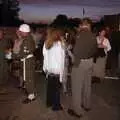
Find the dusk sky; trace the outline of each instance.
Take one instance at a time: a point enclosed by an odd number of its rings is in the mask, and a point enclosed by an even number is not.
[[[106,14],[115,14],[120,13],[120,7],[119,9],[120,4],[120,0],[20,0],[20,7],[21,9],[20,14],[20,18],[21,18],[27,21],[33,21],[37,22],[43,20],[52,20],[57,16],[55,15],[61,14],[65,14],[69,17],[83,17],[83,7],[85,11],[85,17],[91,17],[93,19],[98,19],[102,16]]]

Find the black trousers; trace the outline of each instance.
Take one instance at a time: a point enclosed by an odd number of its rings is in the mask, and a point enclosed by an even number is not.
[[[60,88],[59,75],[57,75],[51,74],[53,75],[48,75],[47,80],[47,107],[51,107],[56,110],[60,108]]]

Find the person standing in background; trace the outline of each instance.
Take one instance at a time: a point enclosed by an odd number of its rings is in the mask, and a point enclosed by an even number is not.
[[[8,80],[8,67],[6,55],[8,54],[9,50],[7,49],[8,45],[8,43],[4,36],[4,34],[3,30],[0,30],[0,84],[6,84],[6,83]]]
[[[47,38],[44,44],[43,51],[43,55],[44,59],[43,64],[43,69],[46,74],[47,84],[47,102],[46,100],[47,107],[52,107],[53,112],[54,111],[58,111],[63,109],[62,108],[60,100],[60,82],[62,82],[64,69],[65,55],[64,44],[63,35],[64,35],[63,31],[57,28],[55,28],[49,27],[47,33]]]
[[[106,64],[107,54],[111,49],[111,46],[109,41],[105,36],[106,32],[105,29],[102,28],[99,32],[98,36],[97,37],[98,52],[97,55],[95,65],[94,63],[93,76],[95,77],[100,81],[104,79],[105,73],[105,68]]]

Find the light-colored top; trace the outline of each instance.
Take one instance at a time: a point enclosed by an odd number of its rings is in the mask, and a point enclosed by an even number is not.
[[[102,44],[104,46],[104,50],[107,56],[107,52],[111,50],[111,46],[109,40],[108,39],[104,37],[104,39],[100,39],[99,35],[98,37],[97,35],[97,43],[98,45]]]
[[[45,45],[44,43],[43,50],[43,57],[44,55],[43,68],[44,72],[52,73],[57,74],[61,75],[60,76],[60,82],[62,82],[64,70],[65,56],[65,51],[63,46],[61,42],[57,42],[55,43],[54,43],[52,47],[50,49],[46,49]]]

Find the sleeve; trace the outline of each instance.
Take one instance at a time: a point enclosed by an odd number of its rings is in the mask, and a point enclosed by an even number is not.
[[[107,51],[110,51],[111,50],[111,46],[109,40],[106,41],[108,41],[107,44]]]
[[[108,39],[105,39],[107,40],[103,43],[106,47],[105,51],[107,52],[111,50],[111,47],[110,43]]]
[[[45,47],[45,45],[44,43],[43,50],[43,70],[45,73],[48,69],[48,60],[47,51]]]
[[[72,63],[74,63],[74,56],[70,49],[67,49],[68,54],[71,59],[72,59]]]
[[[60,55],[61,60],[61,64],[60,77],[60,82],[64,81],[63,80],[64,71],[65,65],[65,51],[63,47],[61,47],[61,52],[60,50],[61,56]]]

